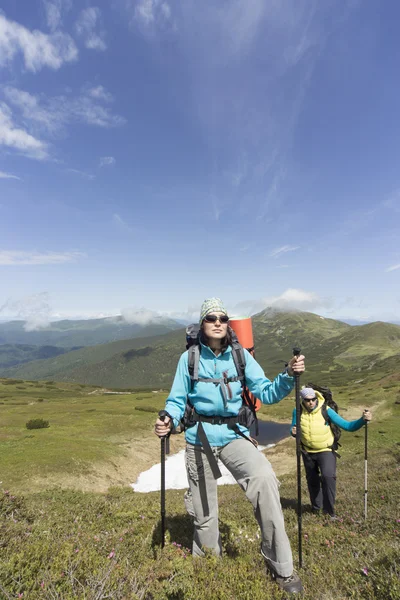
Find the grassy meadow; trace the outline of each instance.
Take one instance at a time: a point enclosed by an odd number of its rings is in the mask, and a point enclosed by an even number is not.
[[[160,444],[152,432],[156,413],[164,404],[166,392],[140,391],[106,395],[100,388],[66,383],[4,380],[0,381],[0,599],[48,600],[96,599],[190,600],[279,599],[285,597],[267,575],[259,551],[258,529],[250,506],[238,486],[220,486],[220,523],[225,557],[193,560],[191,553],[192,521],[183,508],[183,490],[167,490],[167,529],[165,549],[161,549],[160,493],[139,494],[129,487],[139,473],[159,461]],[[337,521],[333,523],[309,512],[307,489],[303,475],[303,568],[300,572],[305,588],[304,598],[312,600],[373,599],[400,599],[400,379],[397,371],[381,379],[334,389],[334,396],[345,419],[357,418],[366,405],[373,411],[373,423],[369,426],[368,463],[369,486],[367,522],[363,519],[364,493],[364,430],[352,434],[342,433],[342,457],[338,462]],[[287,529],[297,566],[296,464],[294,439],[288,439],[266,452],[281,480],[281,497]],[[275,406],[262,408],[260,417],[289,422],[294,403],[292,396]],[[51,427],[29,431],[24,424],[34,418],[47,419]],[[172,436],[172,452],[183,447],[183,436]]]

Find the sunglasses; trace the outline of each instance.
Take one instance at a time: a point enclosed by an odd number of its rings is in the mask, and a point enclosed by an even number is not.
[[[208,323],[214,323],[218,321],[223,324],[227,324],[230,320],[229,316],[225,315],[217,316],[218,315],[209,314],[204,317],[204,321]]]
[[[309,398],[303,399],[303,402],[313,402],[317,400],[317,398],[315,397],[313,398]]]

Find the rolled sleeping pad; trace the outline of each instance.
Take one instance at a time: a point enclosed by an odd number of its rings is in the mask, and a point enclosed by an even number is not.
[[[252,321],[251,317],[237,317],[229,320],[229,324],[233,331],[236,333],[239,343],[246,349],[254,356],[254,343],[252,325]],[[262,404],[259,399],[255,399],[256,401],[256,405],[255,410],[258,411]],[[249,391],[249,394],[254,400],[254,396]]]
[[[245,317],[239,318],[230,319],[229,324],[230,326],[235,332],[241,345],[254,355],[254,344],[252,326],[252,322],[251,317]]]

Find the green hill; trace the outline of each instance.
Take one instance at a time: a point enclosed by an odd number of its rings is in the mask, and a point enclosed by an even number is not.
[[[399,354],[400,346],[400,326],[384,323],[375,323],[353,327],[342,322],[305,312],[281,312],[266,310],[253,317],[253,326],[257,359],[271,379],[279,372],[291,355],[293,346],[299,345],[307,358],[307,375],[310,379],[323,376],[326,384],[337,385],[359,379],[366,369],[372,377],[375,371],[389,373],[392,365],[390,358]],[[185,332],[181,329],[164,335],[123,341],[80,349],[49,360],[35,361],[16,368],[0,370],[1,376],[28,379],[51,379],[118,388],[155,387],[165,388],[171,385],[178,359],[185,347]]]
[[[0,369],[4,369],[32,361],[53,358],[75,349],[73,348],[65,348],[49,345],[41,346],[37,346],[25,344],[5,344],[0,346]]]
[[[145,337],[162,334],[183,326],[172,319],[164,317],[141,318],[139,313],[137,317],[138,322],[130,323],[121,316],[84,320],[65,320],[52,322],[46,327],[35,330],[27,330],[25,321],[15,321],[0,323],[0,344],[10,344],[49,345],[65,347],[79,347],[105,343],[123,339],[128,339],[140,336]]]

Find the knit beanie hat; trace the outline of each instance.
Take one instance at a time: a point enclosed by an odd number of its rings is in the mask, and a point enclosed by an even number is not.
[[[222,313],[226,315],[228,314],[220,298],[209,298],[204,301],[201,307],[200,313],[200,317],[199,322],[201,324],[206,315],[213,312],[217,312]]]
[[[306,399],[312,399],[316,397],[316,394],[313,388],[305,387],[300,391],[300,395],[303,400]]]

